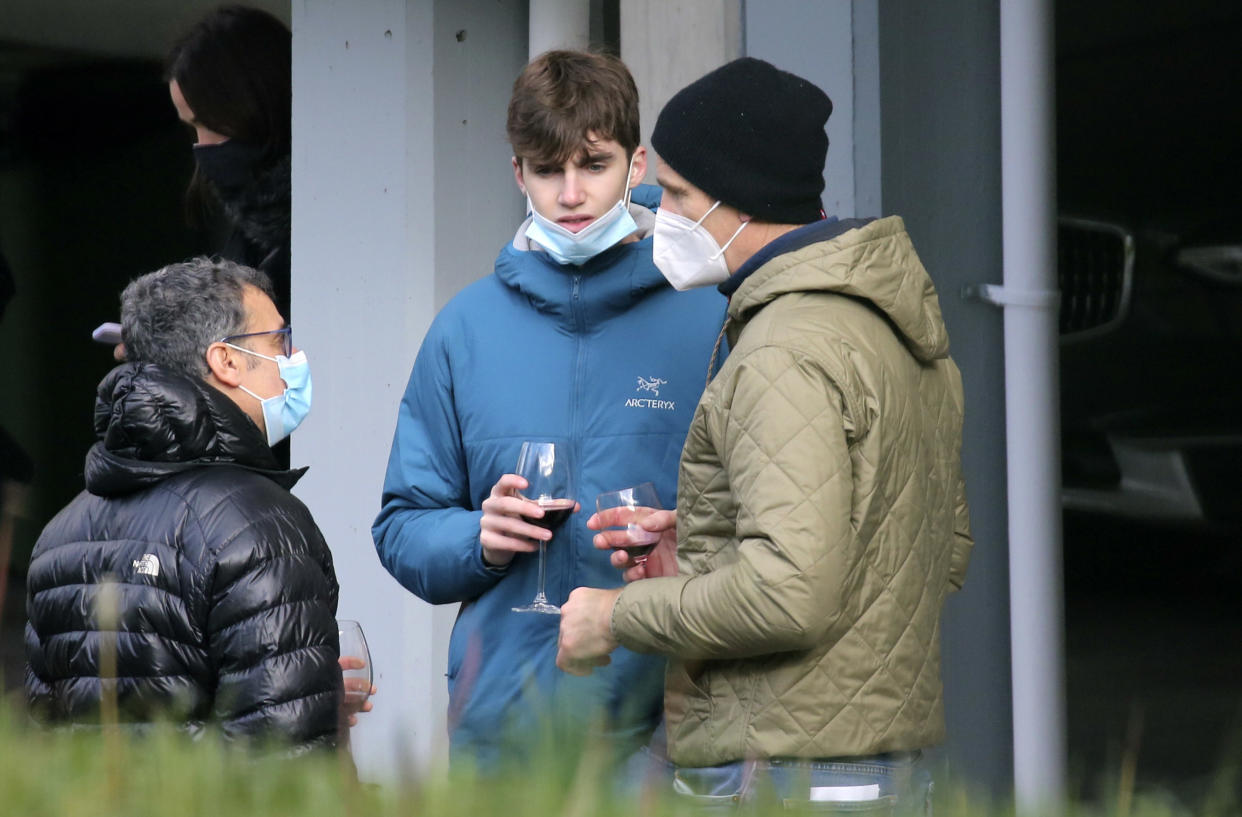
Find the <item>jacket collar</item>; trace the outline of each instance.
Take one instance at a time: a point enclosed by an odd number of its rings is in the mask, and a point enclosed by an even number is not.
[[[718,290],[727,297],[732,296],[746,278],[770,260],[782,254],[796,250],[816,242],[829,240],[851,229],[864,225],[874,219],[848,219],[843,221],[834,216],[829,216],[824,219],[804,225],[780,236],[763,247],[746,261],[725,281],[718,285]]]
[[[125,363],[108,373],[97,388],[94,417],[96,440],[86,458],[86,483],[89,491],[104,496],[130,493],[187,470],[207,466],[238,466],[263,474],[287,489],[294,485],[307,469],[281,470],[261,430],[232,400],[205,382],[151,363]]]
[[[838,222],[848,228],[834,237],[809,242],[771,257],[747,275],[729,300],[730,342],[734,342],[742,326],[759,310],[780,295],[797,292],[831,293],[864,301],[886,317],[915,357],[924,362],[948,356],[949,342],[934,284],[920,261],[900,217],[892,216],[878,220],[862,222]],[[782,237],[795,239],[799,229]]]
[[[495,272],[501,282],[525,296],[535,309],[555,317],[563,323],[572,326],[579,315],[590,325],[625,311],[648,292],[669,286],[652,262],[652,234],[655,216],[640,204],[631,204],[630,211],[638,226],[639,241],[616,245],[579,266],[558,264],[546,253],[532,246],[524,234],[530,219],[523,222],[512,241],[503,248],[496,262]]]

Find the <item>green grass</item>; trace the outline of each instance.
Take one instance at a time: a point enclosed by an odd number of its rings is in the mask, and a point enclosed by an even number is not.
[[[226,747],[211,739],[193,742],[169,728],[143,738],[132,738],[113,731],[67,732],[44,730],[30,724],[20,710],[0,705],[0,813],[6,817],[209,817],[318,817],[322,815],[472,817],[602,817],[629,815],[656,817],[686,813],[671,796],[653,794],[637,799],[616,798],[607,779],[613,765],[605,755],[588,745],[573,751],[534,751],[528,769],[502,780],[481,781],[468,773],[441,773],[381,785],[356,783],[349,762],[330,752],[290,758]],[[1238,773],[1221,774],[1219,785],[1200,804],[1179,804],[1168,793],[1114,790],[1117,794],[1104,803],[1075,803],[1057,811],[1070,817],[1223,817],[1241,814],[1237,798]],[[943,779],[937,785],[936,817],[1000,817],[1014,814],[1010,803],[991,801]]]

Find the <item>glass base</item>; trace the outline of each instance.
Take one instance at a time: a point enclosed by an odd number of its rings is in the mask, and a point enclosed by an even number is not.
[[[525,606],[512,608],[512,612],[529,612],[553,615],[560,615],[561,611],[558,606],[551,604],[544,600],[538,599]]]

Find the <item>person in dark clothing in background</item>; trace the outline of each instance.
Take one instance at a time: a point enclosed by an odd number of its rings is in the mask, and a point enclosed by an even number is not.
[[[4,428],[0,426],[0,483],[11,481],[26,483],[33,479],[34,467],[29,456]],[[0,319],[2,319],[8,304],[16,293],[15,281],[4,255],[0,252]],[[0,513],[3,513],[4,491],[0,487]]]
[[[94,413],[97,441],[85,457],[85,489],[45,527],[34,549],[27,580],[26,689],[34,716],[51,723],[99,724],[104,650],[110,641],[115,661],[117,711],[122,723],[138,727],[156,718],[170,718],[194,734],[213,724],[228,738],[273,737],[301,746],[336,744],[344,712],[335,615],[338,590],[331,554],[309,511],[290,491],[304,470],[281,471],[269,447],[292,432],[310,409],[311,383],[305,354],[293,348],[291,332],[274,304],[267,275],[228,261],[197,258],[144,275],[130,284],[122,295],[122,333],[130,360],[112,370],[98,386]]]
[[[281,21],[264,11],[242,6],[225,6],[211,11],[177,41],[167,57],[165,71],[171,99],[179,117],[194,131],[196,168],[186,194],[191,221],[203,221],[205,215],[223,216],[223,238],[216,250],[221,257],[264,271],[273,282],[275,307],[288,319],[290,312],[290,146],[291,120],[291,33]]]
[[[23,486],[31,481],[34,475],[34,463],[20,444],[0,425],[0,614],[2,614],[8,586],[9,561],[11,557],[16,521],[22,510],[24,490]],[[8,303],[16,293],[15,281],[4,255],[0,252],[0,319],[2,319]]]

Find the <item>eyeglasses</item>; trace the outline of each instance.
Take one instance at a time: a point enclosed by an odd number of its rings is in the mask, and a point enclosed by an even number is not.
[[[279,329],[257,332],[233,335],[222,338],[219,342],[224,343],[229,343],[246,338],[276,334],[282,335],[283,347],[282,354],[286,357],[291,357],[293,352],[292,335],[291,336],[292,329],[290,325]]]

